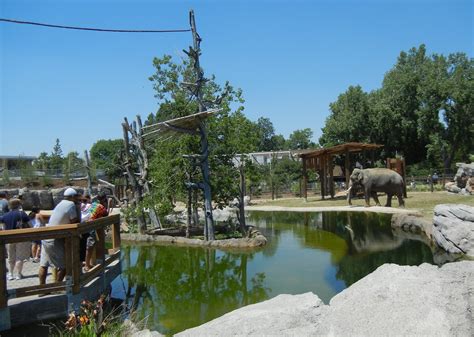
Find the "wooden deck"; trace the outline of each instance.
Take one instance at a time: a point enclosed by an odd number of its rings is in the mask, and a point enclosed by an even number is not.
[[[116,277],[121,274],[120,251],[120,215],[112,215],[91,222],[33,229],[25,229],[4,231],[0,232],[0,332],[18,326],[53,319],[66,317],[69,312],[79,310],[80,303],[83,299],[94,300],[104,293]],[[6,274],[5,244],[32,240],[32,237],[36,240],[54,238],[64,238],[65,242],[66,276],[64,282],[54,282],[53,277],[49,274],[45,285],[39,285],[38,273],[39,263],[25,262],[23,271],[24,279],[7,281]],[[93,229],[97,232],[98,240],[96,247],[97,265],[88,272],[83,272],[79,254],[79,247],[80,235]],[[105,250],[105,230],[108,226],[112,228],[112,249]]]

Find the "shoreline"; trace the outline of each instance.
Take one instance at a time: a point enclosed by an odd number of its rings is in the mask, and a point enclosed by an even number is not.
[[[371,212],[375,213],[396,214],[407,214],[417,216],[423,215],[417,210],[400,208],[377,206],[366,207],[364,206],[333,206],[317,207],[313,206],[303,207],[279,206],[262,206],[256,205],[254,206],[246,206],[245,209],[247,211],[264,211],[268,212],[273,211],[282,211],[305,212],[326,212],[330,211],[345,212]]]

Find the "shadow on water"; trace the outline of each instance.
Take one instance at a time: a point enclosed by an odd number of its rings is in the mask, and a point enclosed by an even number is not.
[[[383,263],[394,263],[402,265],[418,265],[425,262],[434,263],[430,247],[418,240],[399,236],[391,230],[390,215],[381,215],[373,213],[343,213],[252,212],[248,215],[248,223],[257,227],[270,241],[261,251],[233,253],[210,249],[168,246],[127,246],[123,248],[123,269],[122,280],[115,280],[113,295],[125,299],[129,305],[134,307],[139,319],[147,319],[148,327],[167,334],[171,334],[199,325],[240,307],[267,299],[283,293],[295,294],[310,291],[315,292],[326,304],[336,294],[373,271]]]

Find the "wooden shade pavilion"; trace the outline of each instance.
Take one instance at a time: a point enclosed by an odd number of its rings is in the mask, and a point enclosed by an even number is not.
[[[302,159],[303,169],[303,195],[306,200],[307,198],[307,186],[308,180],[307,169],[313,169],[319,173],[321,184],[321,195],[323,200],[328,192],[333,199],[335,193],[334,188],[334,178],[333,174],[334,166],[333,157],[339,155],[344,155],[345,157],[344,171],[345,175],[346,186],[348,186],[350,174],[351,160],[350,155],[356,153],[370,151],[373,164],[374,160],[374,150],[381,148],[383,145],[363,143],[350,142],[331,147],[312,150],[304,150],[298,153],[298,156]]]

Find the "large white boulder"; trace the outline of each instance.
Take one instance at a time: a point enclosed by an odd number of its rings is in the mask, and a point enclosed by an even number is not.
[[[400,266],[392,264],[386,264],[337,295],[330,301],[330,305],[324,305],[316,295],[309,293],[298,295],[280,295],[270,300],[238,309],[214,320],[195,328],[184,331],[176,336],[245,336],[249,335],[266,336],[468,336],[474,335],[474,260],[446,264],[440,268],[434,265],[424,264],[420,266]]]
[[[309,336],[314,332],[320,323],[319,319],[326,307],[322,301],[315,295],[311,292],[298,295],[294,295],[282,294],[270,300],[240,308],[193,329],[189,329],[174,336],[234,336],[238,335],[243,336],[251,335],[262,336],[278,335],[301,336]]]
[[[456,254],[463,254],[474,257],[474,207],[456,204],[443,204],[441,205],[437,205],[434,210],[433,229],[433,238],[436,240],[437,244],[449,253]]]

